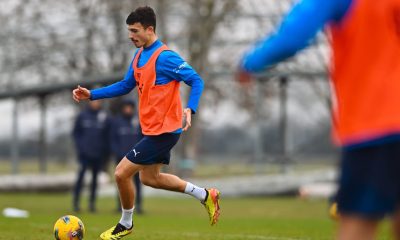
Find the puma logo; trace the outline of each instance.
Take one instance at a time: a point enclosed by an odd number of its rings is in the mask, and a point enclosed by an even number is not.
[[[136,85],[138,89],[140,94],[142,94],[144,86],[143,82],[141,85],[138,80],[137,82],[136,80]]]
[[[141,153],[140,152],[136,152],[136,150],[134,148],[133,151],[135,155],[136,158],[137,154]]]

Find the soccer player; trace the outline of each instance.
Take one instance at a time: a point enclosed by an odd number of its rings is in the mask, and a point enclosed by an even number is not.
[[[384,216],[391,215],[395,239],[400,239],[400,107],[400,0],[303,0],[294,6],[277,31],[263,40],[251,50],[245,54],[241,62],[241,68],[248,73],[253,73],[263,71],[270,66],[293,55],[299,50],[305,48],[321,28],[325,26],[329,33],[333,55],[331,69],[331,76],[334,100],[334,114],[333,118],[334,136],[342,150],[339,185],[337,200],[340,214],[338,240],[366,240],[375,238],[378,223]]]
[[[204,189],[170,174],[161,173],[160,169],[163,164],[168,164],[170,160],[170,151],[177,142],[182,131],[187,131],[191,124],[191,115],[196,113],[203,87],[203,81],[195,71],[176,53],[172,51],[158,39],[156,33],[156,16],[152,8],[147,6],[138,8],[127,17],[126,22],[128,26],[129,36],[134,45],[138,48],[124,79],[109,86],[93,90],[89,90],[79,86],[73,90],[73,98],[78,102],[82,100],[93,100],[118,96],[129,93],[136,86],[138,91],[139,105],[139,116],[142,132],[144,136],[121,161],[115,169],[115,178],[118,186],[122,207],[122,216],[119,222],[114,226],[100,235],[103,240],[118,239],[131,233],[133,228],[134,192],[132,176],[139,171],[142,183],[151,187],[173,191],[186,193],[200,200],[204,205],[209,215],[211,226],[217,222],[219,215],[219,191],[215,189]],[[191,86],[188,107],[183,110],[180,98],[179,87],[181,81]],[[185,119],[186,125],[182,127],[183,115]]]

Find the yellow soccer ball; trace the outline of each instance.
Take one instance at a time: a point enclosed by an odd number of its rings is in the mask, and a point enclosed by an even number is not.
[[[57,220],[54,226],[54,235],[56,240],[82,240],[85,234],[85,229],[83,223],[78,217],[70,215],[67,215],[62,217]]]

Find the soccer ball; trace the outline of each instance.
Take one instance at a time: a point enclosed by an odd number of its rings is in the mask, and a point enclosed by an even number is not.
[[[57,220],[54,226],[54,235],[56,240],[82,240],[84,236],[85,232],[85,229],[83,223],[80,219],[75,216],[69,215],[67,215],[62,217]]]

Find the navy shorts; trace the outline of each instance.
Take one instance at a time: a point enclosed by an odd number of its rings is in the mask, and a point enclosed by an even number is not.
[[[400,200],[400,140],[396,140],[358,148],[344,149],[342,153],[341,166],[341,175],[339,179],[339,189],[337,197],[339,212],[350,215],[353,214],[363,217],[374,219],[379,219],[396,211],[399,206]]]
[[[134,147],[126,156],[127,159],[136,164],[144,165],[159,164],[157,163],[169,164],[170,160],[170,151],[175,145],[178,141],[181,133],[165,133],[160,135],[154,136],[144,136]]]

